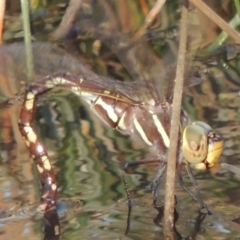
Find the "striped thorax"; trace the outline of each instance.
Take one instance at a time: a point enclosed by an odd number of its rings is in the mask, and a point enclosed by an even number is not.
[[[160,159],[165,159],[166,150],[168,149],[170,144],[169,135],[170,130],[171,110],[171,104],[167,102],[158,103],[154,105],[152,104],[156,102],[152,99],[149,103],[145,103],[141,105],[132,104],[131,102],[125,102],[119,98],[115,98],[110,94],[102,96],[100,95],[86,93],[82,92],[81,95],[84,100],[90,105],[92,109],[98,117],[110,127],[114,128],[124,134],[130,135],[134,137],[142,140],[147,146],[156,148],[158,152],[156,153],[162,158]],[[182,110],[181,125],[185,125],[186,120],[186,116]]]
[[[171,109],[171,104],[167,102],[164,102],[153,105],[154,100],[152,98],[151,104],[146,103],[141,105],[132,104],[131,102],[124,102],[120,97],[115,94],[115,99],[110,91],[105,91],[105,95],[99,95],[86,93],[82,93],[83,99],[88,103],[99,118],[109,126],[116,129],[124,134],[131,135],[140,139],[147,145],[150,147],[155,147],[161,160],[165,160],[166,152],[170,144],[169,135],[170,131]],[[182,109],[181,116],[181,121],[179,125],[179,130],[184,129],[183,134],[179,131],[179,143],[182,143],[182,152],[183,156],[188,163],[194,164],[196,168],[204,169],[213,167],[217,162],[221,154],[223,147],[223,140],[208,124],[199,121],[186,126],[187,120],[187,117]]]

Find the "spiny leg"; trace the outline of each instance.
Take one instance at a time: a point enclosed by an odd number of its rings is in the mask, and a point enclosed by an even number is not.
[[[198,186],[196,179],[195,179],[191,168],[189,164],[187,163],[186,165],[187,171],[191,181],[195,188],[196,192],[196,198],[198,202],[199,202],[203,209],[206,209],[208,214],[210,215],[212,214],[211,211],[210,212],[207,206],[204,202],[201,196]]]
[[[197,181],[196,181],[192,172],[191,168],[188,163],[186,165],[187,171],[191,181],[195,188],[196,192],[196,196],[191,192],[188,190],[184,184],[184,183],[181,172],[182,170],[182,163],[178,163],[177,166],[177,174],[179,183],[182,188],[195,200],[200,204],[202,208],[207,210],[207,214],[211,215],[212,214],[209,210],[207,206],[204,202],[201,196],[198,186]]]
[[[127,196],[128,208],[127,224],[126,227],[125,231],[125,235],[127,235],[129,232],[130,227],[130,223],[132,208],[132,201],[131,199],[129,190],[127,184],[124,173],[122,171],[122,178],[124,185]]]
[[[160,160],[156,158],[152,158],[150,159],[144,159],[136,161],[130,162],[124,164],[123,169],[125,171],[130,167],[136,166],[144,164],[155,163],[159,163],[160,161]]]
[[[163,176],[164,178],[166,167],[166,163],[164,162],[162,162],[159,167],[158,171],[153,181],[152,186],[153,203],[154,207],[157,208],[158,206],[158,197],[159,199],[158,195],[159,191],[162,186]]]
[[[177,171],[178,181],[181,187],[195,200],[199,202],[197,198],[188,190],[184,184],[184,181],[183,180],[181,170],[182,172],[182,164],[177,164]]]
[[[127,170],[130,167],[138,165],[153,163],[160,163],[160,165],[152,183],[152,186],[153,204],[155,208],[158,208],[158,195],[159,191],[162,186],[162,179],[164,175],[166,168],[166,164],[165,162],[160,160],[161,159],[154,158],[150,158],[152,159],[145,159],[137,161],[126,163],[123,168],[123,170]]]
[[[187,164],[187,171],[191,181],[195,188],[196,192],[196,196],[191,192],[187,189],[184,183],[181,172],[182,170],[182,165],[181,161],[178,161],[177,166],[177,174],[179,183],[182,188],[195,200],[200,204],[202,208],[206,209],[208,214],[211,215],[211,213],[208,208],[206,204],[204,203],[199,190],[198,185],[194,177],[191,169],[188,163]],[[153,197],[153,205],[154,205],[156,209],[158,206],[157,201],[158,203],[158,196],[159,188],[160,190],[162,184],[162,180],[166,167],[166,163],[162,162],[152,184],[152,188],[153,192],[152,191]],[[154,158],[152,159],[146,159],[134,162],[127,163],[125,164],[123,169],[125,170],[130,167],[143,164],[152,163],[158,163],[161,161],[158,159]],[[234,168],[235,172],[236,172],[240,173],[240,169],[236,168]],[[229,167],[224,166],[227,170],[231,171]],[[175,199],[176,204],[177,203],[177,199]]]

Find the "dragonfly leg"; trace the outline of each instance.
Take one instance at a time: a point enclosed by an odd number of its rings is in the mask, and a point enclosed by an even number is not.
[[[198,185],[196,179],[195,179],[191,168],[189,164],[187,162],[186,167],[187,171],[190,179],[192,183],[195,188],[196,194],[196,196],[195,196],[188,190],[187,189],[184,185],[182,178],[182,177],[178,178],[182,180],[179,180],[179,182],[182,187],[196,200],[198,201],[202,208],[207,210],[207,212],[210,216],[212,214],[210,210],[209,210],[207,206],[203,201],[203,200],[201,196],[200,189],[199,191]],[[182,181],[182,186],[181,184]]]
[[[160,159],[153,158],[151,159],[145,159],[143,160],[126,163],[123,168],[125,170],[130,167],[142,164],[155,163],[161,163],[161,164],[157,173],[153,181],[152,186],[153,204],[155,208],[158,208],[158,193],[160,189],[162,186],[162,179],[164,175],[166,168],[166,163],[163,161],[158,160]],[[176,202],[178,201],[176,200],[175,200]]]
[[[130,162],[126,163],[123,167],[123,170],[127,170],[130,166],[131,167],[144,164],[155,163],[159,163],[159,159],[153,158],[151,159],[145,159],[137,161]]]
[[[159,169],[153,181],[152,186],[153,203],[154,207],[157,207],[158,205],[158,201],[159,203],[158,198],[159,194],[158,194],[160,189],[162,186],[162,179],[165,173],[166,168],[166,164],[164,161],[159,168]]]
[[[198,199],[188,190],[184,184],[184,183],[181,172],[182,170],[182,164],[177,164],[177,171],[178,181],[181,187],[195,200],[198,201]]]
[[[157,174],[156,175],[154,180],[153,181],[152,185],[153,203],[154,206],[157,206],[158,192],[161,186],[162,181],[161,180],[162,177],[164,173],[166,166],[166,164],[164,163],[162,163]],[[143,159],[143,160],[126,163],[123,168],[123,170],[127,170],[130,167],[144,164],[153,163],[158,163],[160,162],[159,159],[153,158],[151,159]]]
[[[124,174],[123,172],[122,174],[122,178],[124,185],[127,196],[128,210],[127,223],[125,231],[125,235],[127,235],[129,233],[130,227],[130,222],[132,209],[133,203],[131,199],[129,190],[127,184]]]

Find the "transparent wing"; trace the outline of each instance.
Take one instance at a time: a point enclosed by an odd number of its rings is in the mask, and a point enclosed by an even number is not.
[[[35,75],[33,79],[28,79],[26,72],[25,53],[25,48],[23,43],[15,43],[1,46],[0,51],[0,76],[2,80],[5,80],[4,88],[0,87],[2,95],[10,95],[5,92],[10,92],[13,94],[19,94],[21,91],[21,87],[28,83],[34,82],[40,80],[46,76],[51,75],[57,72],[66,72],[76,77],[76,80],[82,78],[88,80],[98,87],[99,90],[106,90],[113,91],[120,94],[124,94],[135,101],[143,102],[147,102],[152,99],[159,101],[167,101],[171,102],[172,96],[172,92],[175,76],[175,67],[170,67],[165,70],[160,71],[157,82],[158,86],[153,87],[153,83],[150,81],[125,81],[125,82],[97,75],[78,59],[67,53],[63,50],[49,43],[35,42],[33,44],[33,53],[34,69]],[[189,84],[194,84],[198,83],[196,79]]]

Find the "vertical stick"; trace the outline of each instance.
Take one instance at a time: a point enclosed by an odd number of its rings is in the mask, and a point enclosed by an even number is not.
[[[175,181],[176,163],[177,153],[178,141],[175,140],[179,138],[178,137],[180,124],[180,116],[182,96],[184,75],[185,57],[186,46],[187,38],[187,17],[188,11],[184,0],[184,3],[182,9],[181,21],[180,26],[180,39],[178,56],[177,63],[176,75],[174,93],[171,125],[170,136],[170,145],[168,155],[168,160],[166,176],[166,189],[165,198],[164,221],[164,233],[165,239],[174,239],[173,231],[174,221],[174,191]]]
[[[34,76],[33,57],[31,39],[30,21],[29,18],[29,5],[28,0],[21,0],[21,6],[23,22],[24,35],[25,49],[26,58],[27,74],[29,80],[32,80]]]

